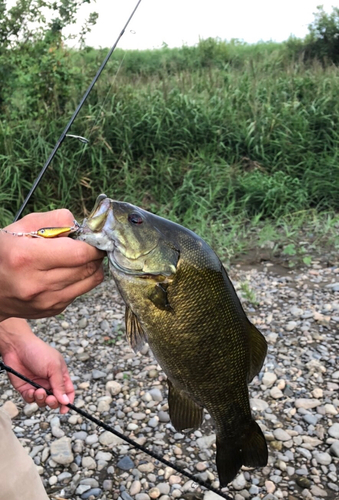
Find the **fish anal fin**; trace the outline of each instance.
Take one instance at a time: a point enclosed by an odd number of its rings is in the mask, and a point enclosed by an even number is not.
[[[225,486],[235,478],[242,465],[253,467],[262,467],[267,464],[268,454],[267,445],[263,434],[258,424],[252,419],[248,430],[241,438],[241,440],[235,440],[229,437],[221,437],[217,434],[216,442],[217,450],[216,461],[220,484],[221,488]]]
[[[267,343],[263,335],[259,331],[253,324],[249,322],[249,335],[250,357],[250,364],[248,378],[249,383],[260,371],[263,365],[267,352]]]
[[[203,419],[203,408],[195,403],[185,392],[176,388],[168,378],[168,383],[169,391],[168,395],[169,411],[171,422],[177,431],[181,431],[187,429],[196,429],[201,426]]]
[[[128,341],[132,349],[136,352],[141,349],[144,344],[147,340],[146,335],[138,319],[129,306],[126,306],[125,317],[126,333]]]

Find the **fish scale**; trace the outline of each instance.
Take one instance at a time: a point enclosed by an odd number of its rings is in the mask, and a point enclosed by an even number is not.
[[[158,362],[168,377],[169,392],[168,397],[171,422],[178,431],[200,427],[203,419],[203,407],[209,412],[215,425],[217,450],[216,461],[221,487],[233,480],[242,465],[253,466],[264,466],[267,462],[267,446],[260,427],[252,418],[249,401],[248,384],[260,370],[266,355],[267,345],[263,336],[248,319],[224,268],[218,257],[205,241],[188,229],[127,203],[112,200],[101,194],[89,218],[85,220],[75,237],[106,251],[109,259],[111,273],[126,304],[126,329],[127,337],[133,349],[140,349],[144,341],[148,342]]]

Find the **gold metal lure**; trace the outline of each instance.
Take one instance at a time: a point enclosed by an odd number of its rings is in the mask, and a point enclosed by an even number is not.
[[[68,226],[69,227],[50,227],[42,228],[36,231],[36,236],[46,238],[53,238],[65,233],[69,232],[74,231],[75,227],[73,225],[72,227]]]
[[[4,229],[0,229],[1,232],[15,236],[24,236],[36,238],[54,238],[65,233],[70,232],[74,232],[79,228],[79,224],[75,220],[73,226],[59,227],[49,227],[41,228],[36,231],[28,232],[11,232]]]

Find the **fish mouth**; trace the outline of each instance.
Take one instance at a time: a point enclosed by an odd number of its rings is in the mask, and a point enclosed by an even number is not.
[[[113,251],[116,246],[114,235],[112,230],[114,217],[112,207],[112,200],[108,198],[105,194],[100,194],[97,199],[94,208],[88,217],[84,219],[82,223],[77,230],[70,235],[75,239],[78,239],[109,253],[113,252]]]
[[[84,219],[82,226],[84,226],[84,229],[88,229],[93,232],[97,232],[104,231],[104,227],[108,218],[109,212],[112,207],[112,200],[108,198],[105,194],[100,194],[97,199],[94,207],[88,218]]]

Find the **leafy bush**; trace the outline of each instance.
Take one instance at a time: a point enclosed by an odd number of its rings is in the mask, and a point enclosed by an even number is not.
[[[317,6],[317,12],[314,14],[315,18],[308,28],[310,33],[306,41],[305,47],[307,56],[309,58],[316,58],[324,62],[331,62],[335,64],[339,63],[339,7],[333,7],[333,11],[329,14],[325,12],[322,6]]]

